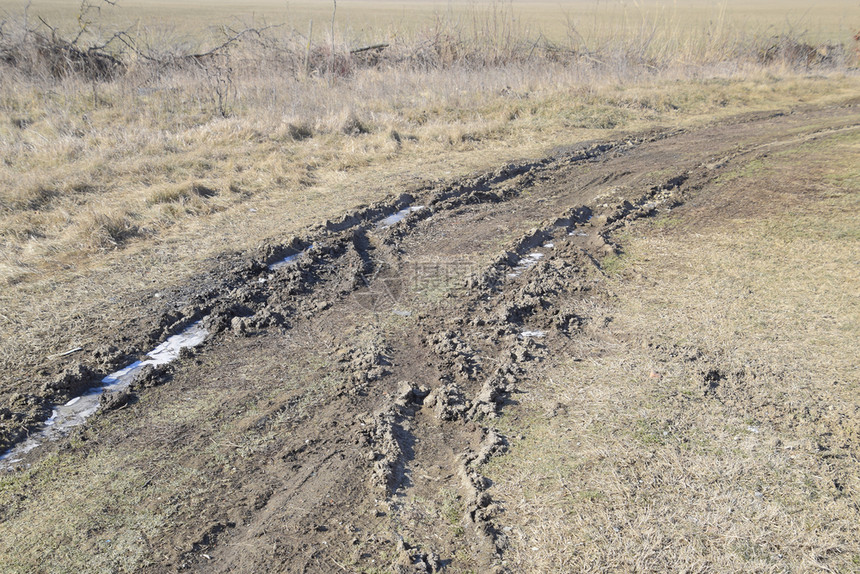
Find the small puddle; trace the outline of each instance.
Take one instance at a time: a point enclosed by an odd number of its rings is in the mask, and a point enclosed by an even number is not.
[[[137,361],[105,377],[101,382],[101,386],[92,388],[84,394],[71,400],[65,404],[54,407],[51,417],[43,423],[42,427],[30,435],[28,439],[0,456],[0,465],[8,468],[13,464],[20,461],[20,457],[36,448],[45,442],[55,440],[67,434],[70,429],[82,424],[99,409],[99,398],[105,391],[121,391],[127,389],[141,369],[148,365],[163,365],[173,361],[178,357],[182,349],[198,346],[203,342],[208,334],[201,321],[196,321],[180,333],[170,337],[147,354],[148,359]]]
[[[405,219],[410,214],[421,210],[426,207],[422,205],[420,206],[411,206],[403,209],[383,219],[377,224],[377,228],[387,228]]]
[[[544,257],[544,254],[539,252],[533,252],[525,256],[520,260],[519,264],[515,266],[511,272],[507,274],[507,277],[512,278],[520,276],[523,272],[532,267],[542,258]]]

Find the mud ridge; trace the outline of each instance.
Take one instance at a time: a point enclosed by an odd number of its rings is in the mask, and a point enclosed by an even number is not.
[[[614,204],[580,205],[528,232],[509,246],[471,286],[475,289],[476,314],[468,313],[460,322],[478,329],[493,328],[498,336],[510,337],[509,343],[500,349],[501,363],[469,399],[467,394],[482,375],[480,353],[467,343],[462,329],[439,332],[425,337],[425,343],[440,359],[438,365],[443,374],[440,383],[423,398],[421,406],[431,409],[440,423],[460,425],[466,434],[480,433],[480,445],[475,449],[467,448],[458,456],[457,469],[465,506],[464,519],[478,538],[478,552],[498,568],[506,543],[506,536],[498,521],[503,518],[504,506],[495,502],[487,491],[490,484],[479,472],[479,467],[507,449],[507,440],[491,427],[480,427],[470,432],[466,425],[495,418],[517,388],[517,382],[529,362],[544,359],[544,347],[533,338],[537,332],[521,332],[524,326],[535,322],[566,337],[573,336],[592,319],[567,303],[594,291],[595,285],[588,283],[589,267],[600,272],[599,259],[622,248],[608,241],[611,232],[640,218],[654,215],[659,209],[672,209],[683,202],[682,188],[691,189],[689,172],[667,179],[634,199]],[[404,430],[402,412],[389,405],[385,421],[378,421],[374,428],[385,428],[379,443],[392,445],[376,464],[375,471],[387,488],[389,498],[403,485],[403,478],[412,456],[403,456],[402,441],[394,439]],[[521,257],[533,249],[543,249],[548,255],[513,278],[508,272],[518,264]],[[578,241],[577,230],[588,226],[587,242]],[[414,410],[409,410],[409,429],[414,426]],[[398,391],[403,398],[409,395],[410,386]]]

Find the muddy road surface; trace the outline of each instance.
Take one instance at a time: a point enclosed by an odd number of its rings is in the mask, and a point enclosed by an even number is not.
[[[860,129],[860,110],[850,106],[742,116],[697,130],[659,129],[606,142],[590,142],[559,150],[545,159],[509,165],[471,179],[393,193],[391,202],[366,207],[250,253],[228,255],[183,288],[117,306],[128,319],[122,329],[104,329],[82,350],[41,365],[24,356],[2,382],[7,392],[1,412],[4,446],[13,446],[38,433],[54,411],[197,320],[207,331],[205,342],[181,351],[175,361],[139,370],[126,390],[101,397],[101,409],[82,425],[0,463],[21,495],[2,509],[0,521],[11,524],[40,505],[55,504],[57,513],[116,517],[112,520],[93,519],[80,552],[104,557],[106,571],[175,572],[506,571],[506,512],[480,468],[519,439],[494,430],[493,421],[502,414],[516,418],[518,399],[548,366],[597,342],[611,318],[593,316],[594,301],[613,296],[603,285],[604,265],[624,249],[615,231],[693,201],[709,206],[712,182],[757,158],[800,142]],[[67,470],[98,461],[105,477],[103,496],[82,500],[50,492],[74,483]],[[24,545],[38,533],[22,531],[17,543]],[[62,564],[63,543],[60,535],[55,560]],[[37,485],[27,491],[20,476]]]

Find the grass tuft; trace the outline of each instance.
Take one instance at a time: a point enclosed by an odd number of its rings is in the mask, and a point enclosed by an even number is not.
[[[83,214],[77,226],[80,241],[89,247],[103,249],[119,247],[127,241],[141,234],[141,230],[135,222],[135,214],[121,209],[104,209],[98,210],[94,209]]]

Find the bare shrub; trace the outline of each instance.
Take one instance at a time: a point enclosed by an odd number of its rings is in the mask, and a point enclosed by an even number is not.
[[[382,69],[418,72],[445,69],[484,69],[511,66],[525,66],[536,69],[553,64],[602,70],[616,76],[654,72],[682,64],[702,67],[731,60],[739,64],[776,65],[803,68],[847,66],[851,49],[838,44],[805,42],[801,34],[787,33],[774,37],[758,37],[725,31],[721,25],[703,30],[670,28],[657,19],[644,18],[638,30],[608,29],[587,33],[571,24],[567,44],[557,44],[519,23],[508,8],[497,6],[462,20],[439,17],[428,27],[408,35],[400,35],[388,42],[356,47],[326,39],[315,41],[295,30],[279,26],[238,29],[225,26],[220,29],[221,41],[202,51],[175,38],[172,44],[152,35],[145,29],[134,33],[120,29],[105,40],[97,41],[88,33],[93,21],[82,17],[78,34],[68,39],[44,19],[32,27],[25,18],[0,22],[0,65],[20,70],[27,76],[60,79],[71,76],[102,82],[122,79],[127,75],[156,77],[184,70],[203,79],[212,104],[222,117],[228,116],[237,96],[235,82],[239,69],[245,78],[302,78],[311,76],[348,79],[362,69]],[[84,3],[81,14],[91,15],[92,7]]]
[[[764,42],[762,46],[758,48],[758,61],[766,66],[777,63],[794,68],[833,67],[846,65],[847,52],[843,46],[825,43],[813,45],[794,37],[783,35]]]

